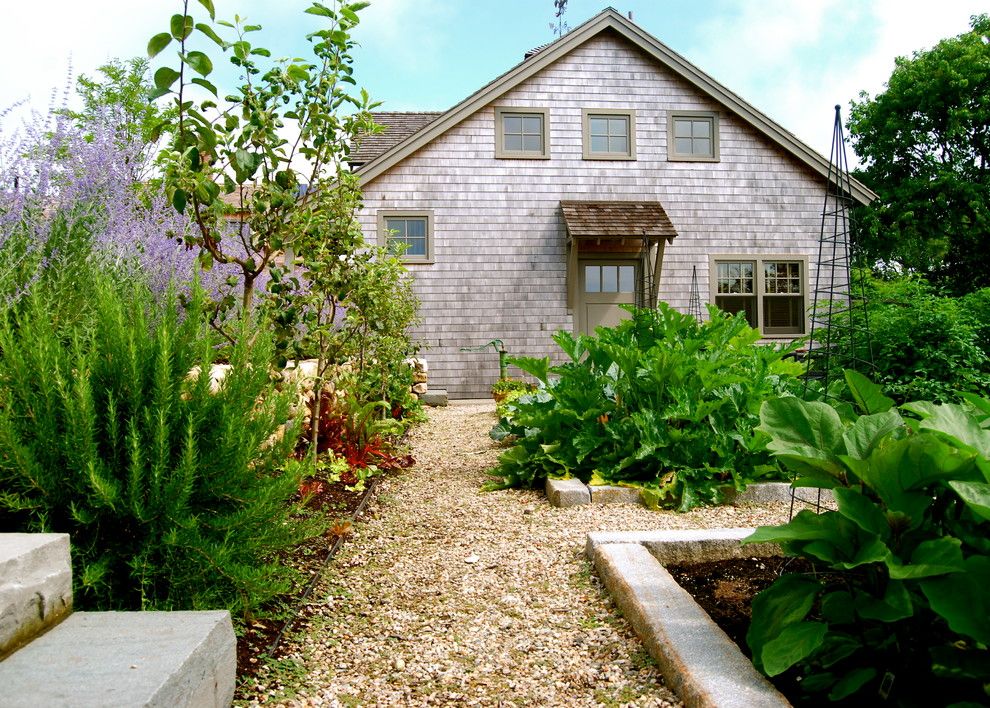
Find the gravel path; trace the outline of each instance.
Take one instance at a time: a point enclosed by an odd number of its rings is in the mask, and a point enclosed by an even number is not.
[[[430,421],[413,432],[411,442],[417,465],[403,475],[384,480],[370,516],[336,558],[312,597],[313,615],[290,639],[291,656],[266,667],[239,694],[240,704],[320,705],[639,706],[679,705],[647,654],[594,577],[582,554],[586,533],[596,530],[634,530],[759,525],[786,520],[787,506],[708,508],[685,514],[654,512],[633,505],[589,506],[561,509],[550,507],[540,492],[512,490],[487,493],[479,491],[500,451],[486,434],[495,421],[492,404],[482,403],[430,410]]]

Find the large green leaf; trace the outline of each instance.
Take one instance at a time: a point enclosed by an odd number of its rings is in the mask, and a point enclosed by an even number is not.
[[[885,513],[876,503],[856,490],[848,488],[834,488],[832,492],[836,500],[838,512],[858,525],[864,530],[884,539],[889,538],[890,530]]]
[[[550,365],[550,361],[549,357],[538,358],[521,356],[523,357],[509,357],[507,362],[544,383],[548,383]]]
[[[214,5],[212,0],[198,0],[199,4],[203,6],[207,11],[209,15],[211,20],[215,19],[215,10]]]
[[[858,459],[867,459],[873,450],[887,437],[894,431],[904,426],[904,422],[897,410],[889,410],[882,413],[860,416],[854,424],[843,433],[843,438],[847,454]]]
[[[154,84],[158,90],[168,92],[174,83],[180,76],[179,72],[169,67],[162,66],[154,73]]]
[[[149,40],[147,51],[149,58],[153,58],[166,48],[172,40],[172,36],[168,33],[158,33]]]
[[[212,72],[213,68],[212,62],[208,56],[204,53],[199,51],[189,51],[182,60],[195,71],[203,77],[207,76]],[[212,93],[216,94],[215,89]]]
[[[829,477],[839,477],[846,470],[836,456],[844,452],[843,427],[840,418],[833,408],[821,402],[806,402],[794,397],[785,397],[764,402],[760,411],[761,424],[758,429],[770,435],[772,439],[767,447],[787,466],[800,474],[812,476],[823,486],[830,486]]]
[[[891,409],[894,405],[894,401],[890,398],[883,394],[881,387],[874,383],[869,379],[856,371],[847,369],[844,373],[851,394],[861,412],[869,415],[883,413]]]
[[[829,700],[836,702],[840,701],[852,695],[857,692],[867,683],[876,677],[877,673],[876,669],[872,667],[858,667],[853,669],[835,683],[828,695]]]
[[[783,576],[772,585],[758,594],[754,599],[752,605],[752,621],[746,637],[747,642],[753,654],[755,664],[762,668],[763,648],[770,642],[778,638],[787,627],[802,622],[809,613],[822,586],[816,580],[800,574],[789,574]]]
[[[188,15],[176,14],[171,17],[170,24],[170,28],[172,37],[180,41],[188,37],[192,30],[194,25],[193,18]]]
[[[890,577],[897,580],[925,578],[950,573],[962,572],[964,566],[960,540],[949,536],[945,536],[938,538],[921,542],[915,549],[911,556],[910,562],[906,564],[900,564],[897,559],[892,557],[887,561]]]
[[[964,572],[921,581],[921,588],[933,610],[945,619],[952,630],[972,638],[986,645],[990,643],[990,558],[983,556],[973,556],[963,561]]]
[[[935,407],[931,415],[922,420],[920,428],[924,430],[930,430],[950,438],[965,447],[974,451],[986,459],[990,459],[990,430],[984,429],[974,415],[961,406],[954,404],[943,404]]]
[[[903,582],[895,580],[888,582],[882,599],[865,592],[857,591],[853,594],[852,606],[858,616],[862,618],[884,622],[895,622],[911,616],[914,612],[912,600],[906,586]]]
[[[960,497],[969,508],[974,513],[986,520],[990,520],[990,484],[980,482],[950,481],[948,484]]]
[[[928,434],[919,434],[903,439],[890,441],[880,448],[874,450],[866,461],[845,460],[860,479],[879,496],[889,510],[904,512],[916,526],[930,504],[930,494],[924,490],[939,481],[970,477],[976,474],[973,464],[974,453],[959,450]]]
[[[772,677],[780,674],[812,654],[821,646],[828,629],[828,625],[818,622],[801,622],[784,627],[777,637],[769,641],[763,646],[760,658],[766,675]]]

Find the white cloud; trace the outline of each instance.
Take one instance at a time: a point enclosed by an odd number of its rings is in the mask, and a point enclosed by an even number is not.
[[[816,0],[809,2],[774,1],[767,3],[743,3],[737,12],[714,19],[704,30],[705,44],[691,51],[698,64],[826,156],[830,151],[834,105],[839,103],[845,120],[849,102],[864,90],[873,95],[882,90],[898,56],[904,56],[967,30],[969,16],[986,10],[979,0],[943,0],[937,3],[919,0],[874,0],[870,4],[846,0]]]

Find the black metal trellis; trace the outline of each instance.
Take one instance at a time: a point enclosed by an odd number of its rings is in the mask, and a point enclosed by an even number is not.
[[[699,286],[697,278],[697,268],[693,265],[692,273],[692,277],[690,294],[688,310],[688,314],[694,317],[699,324],[703,320]]]
[[[814,290],[804,389],[805,398],[810,397],[812,381],[818,383],[826,400],[832,398],[829,388],[837,374],[846,368],[854,369],[870,376],[875,371],[866,302],[865,273],[858,276],[852,268],[854,249],[851,226],[853,202],[850,177],[839,105],[836,105],[832,145],[823,207]],[[802,499],[792,488],[790,513],[793,517],[795,501],[801,501],[814,507],[817,512],[822,511],[822,495],[819,489],[816,500]]]

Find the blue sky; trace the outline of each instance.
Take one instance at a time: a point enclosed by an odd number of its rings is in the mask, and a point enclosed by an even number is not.
[[[828,154],[834,103],[846,106],[861,90],[877,93],[891,72],[895,58],[967,30],[970,15],[987,10],[985,0],[589,0],[570,0],[565,19],[573,28],[610,4],[624,14],[631,12],[636,23],[820,151]],[[525,50],[552,40],[553,0],[373,0],[356,35],[361,44],[356,56],[357,80],[389,110],[438,110],[448,108],[521,60]],[[46,2],[8,2],[0,32],[0,65],[6,67],[0,87],[0,109],[28,95],[36,108],[46,108],[51,90],[63,87],[70,61],[75,72],[90,73],[105,59],[143,54],[149,36],[167,28],[168,17],[180,7],[178,0],[58,0]],[[257,41],[279,55],[296,55],[306,46],[302,36],[315,25],[303,12],[309,0],[214,0],[219,17],[231,17],[235,12],[265,26]]]

